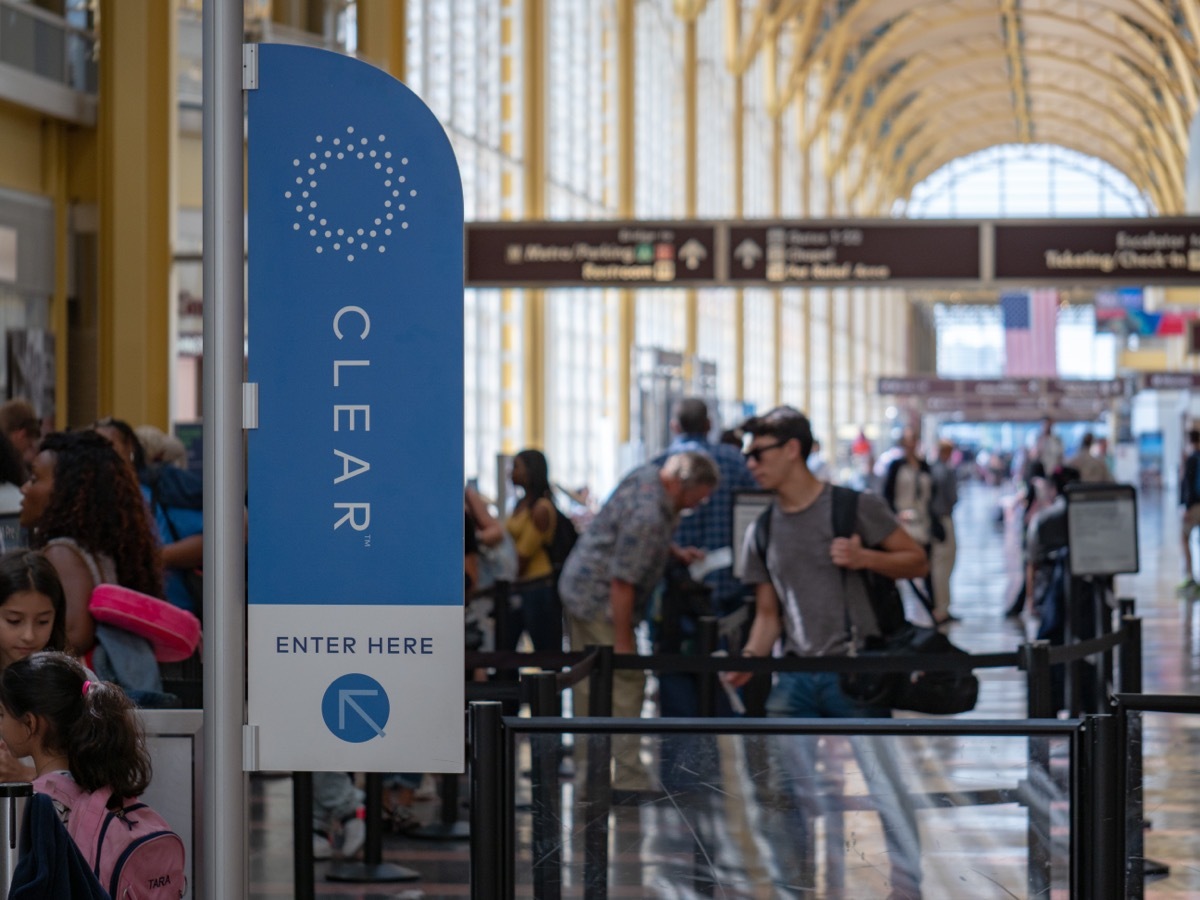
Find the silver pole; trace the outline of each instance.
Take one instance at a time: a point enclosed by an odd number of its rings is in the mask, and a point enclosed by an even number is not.
[[[247,897],[247,779],[242,767],[242,732],[245,719],[245,601],[244,484],[241,395],[244,365],[244,242],[243,171],[244,128],[242,78],[243,0],[207,0],[203,6],[203,130],[204,370],[203,374],[204,544],[204,776],[203,883],[196,897],[237,898]]]

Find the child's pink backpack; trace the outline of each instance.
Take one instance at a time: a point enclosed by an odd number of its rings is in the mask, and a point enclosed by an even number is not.
[[[70,776],[59,773],[49,773],[34,780],[34,789],[49,796],[70,810],[66,828],[100,883],[114,900],[178,900],[185,892],[185,850],[182,840],[157,813],[144,803],[134,800],[115,811],[106,808],[112,793],[108,788],[86,793]]]

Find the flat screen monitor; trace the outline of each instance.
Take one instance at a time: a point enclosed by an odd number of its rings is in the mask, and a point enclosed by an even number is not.
[[[1107,576],[1139,572],[1136,490],[1131,484],[1075,484],[1067,486],[1067,525],[1070,567],[1072,576]]]
[[[769,506],[773,499],[773,493],[765,491],[737,491],[734,495],[732,511],[732,535],[733,565],[732,569],[734,577],[740,579],[742,576],[741,553],[746,532],[755,522],[763,510]]]

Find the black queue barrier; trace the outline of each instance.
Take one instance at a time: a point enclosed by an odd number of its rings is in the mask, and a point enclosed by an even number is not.
[[[1140,620],[1125,614],[1118,629],[1098,638],[1053,648],[1044,642],[1029,643],[1014,653],[940,659],[929,655],[883,659],[808,659],[712,658],[708,656],[616,656],[609,647],[591,648],[585,658],[577,654],[520,654],[527,662],[570,664],[571,672],[528,674],[521,687],[535,717],[552,717],[560,691],[588,676],[591,681],[590,716],[603,718],[611,714],[611,676],[616,669],[631,668],[698,673],[703,712],[712,714],[719,671],[843,670],[910,671],[918,667],[930,671],[1016,666],[1026,672],[1028,716],[1032,719],[1054,719],[1050,674],[1052,665],[1067,664],[1094,654],[1119,655],[1116,670],[1120,675],[1119,690],[1141,689]],[[1019,802],[1029,809],[1029,882],[1031,893],[1043,892],[1051,883],[1051,808],[1040,783],[1062,785],[1063,774],[1053,770],[1048,737],[1030,739],[1030,779],[1012,789],[996,789],[956,794],[956,800],[978,804]],[[612,807],[609,734],[599,731],[591,736],[583,798],[590,813],[585,826],[584,897],[597,898],[607,896],[608,820]],[[556,898],[561,895],[561,852],[550,827],[561,820],[556,755],[535,754],[532,770],[534,801],[534,884],[536,897]],[[1081,757],[1089,767],[1111,772],[1112,756],[1107,723],[1095,725]],[[1109,799],[1103,793],[1112,778],[1107,774],[1100,789],[1080,796],[1076,817],[1094,833],[1099,846],[1114,839],[1097,831],[1090,809],[1104,808]],[[715,648],[720,624],[714,619],[702,619],[697,640],[702,655]],[[1107,884],[1107,880],[1076,860],[1075,884]],[[508,654],[477,654],[475,664],[518,665]],[[713,884],[697,876],[695,887],[697,894],[710,894]],[[926,804],[944,804],[945,796],[924,798]],[[826,826],[836,844],[837,822]],[[1121,612],[1132,612],[1132,601],[1122,601]],[[846,798],[853,809],[861,798]],[[697,873],[707,863],[698,856]],[[836,852],[826,854],[828,859],[838,858]],[[546,814],[539,824],[538,811]]]
[[[1113,848],[1119,847],[1121,823],[1113,811],[1112,785],[1121,753],[1113,716],[1089,716],[1074,720],[906,720],[608,719],[517,718],[501,716],[498,704],[473,704],[470,710],[476,744],[496,747],[489,764],[476,767],[472,773],[473,816],[496,827],[492,838],[473,844],[471,859],[472,898],[513,897],[516,878],[512,797],[515,783],[508,754],[518,739],[544,737],[570,730],[591,739],[606,734],[669,734],[754,735],[775,734],[915,736],[1004,736],[1046,741],[1066,739],[1074,765],[1072,782],[1066,786],[1072,805],[1071,834],[1055,836],[1059,856],[1066,856],[1073,897],[1115,897]],[[965,797],[962,793],[913,795],[917,807],[1021,802],[1029,788],[1019,785]],[[538,856],[532,852],[533,897],[561,898],[561,858]],[[596,898],[608,896],[608,867],[585,857],[582,896]],[[544,813],[552,818],[547,830],[561,824],[561,811],[552,798]],[[847,798],[846,809],[874,809],[870,797]],[[693,876],[697,895],[710,893],[715,882],[710,874],[706,890],[699,875]],[[604,811],[588,807],[588,818],[608,823]],[[553,831],[545,830],[540,840],[553,840]],[[495,823],[497,809],[503,821]],[[481,729],[491,729],[486,739]]]
[[[1120,875],[1123,888],[1121,896],[1137,900],[1143,897],[1146,877],[1169,875],[1169,867],[1144,856],[1145,831],[1148,824],[1144,817],[1144,800],[1142,790],[1143,758],[1142,713],[1149,712],[1171,714],[1200,714],[1200,697],[1193,695],[1147,695],[1131,692],[1116,694],[1112,699],[1117,731],[1117,744],[1124,757],[1119,763],[1116,797],[1118,805],[1114,815],[1122,825],[1117,860],[1125,866]]]

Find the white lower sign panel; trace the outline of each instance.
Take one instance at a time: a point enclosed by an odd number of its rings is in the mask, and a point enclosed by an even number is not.
[[[464,755],[463,610],[460,606],[331,606],[257,604],[248,608],[249,706],[245,767],[249,770],[315,771],[462,772]]]

